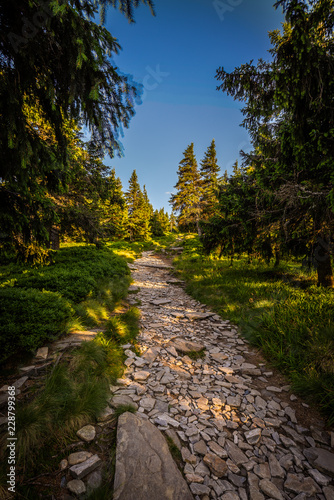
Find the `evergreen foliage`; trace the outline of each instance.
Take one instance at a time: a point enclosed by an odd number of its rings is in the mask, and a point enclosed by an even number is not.
[[[1,239],[27,255],[27,247],[45,245],[49,239],[49,227],[58,222],[55,204],[48,195],[67,193],[72,166],[69,153],[70,140],[68,126],[71,120],[80,121],[90,128],[93,142],[112,156],[121,149],[118,139],[119,130],[129,125],[130,118],[134,113],[134,102],[138,95],[138,88],[110,62],[109,56],[118,52],[120,48],[118,43],[103,25],[94,22],[100,6],[103,12],[107,4],[119,8],[129,21],[133,21],[133,9],[143,2],[153,8],[151,0],[86,0],[82,2],[75,0],[36,0],[11,2],[6,0],[0,4],[0,91],[2,98],[0,102],[0,194]]]
[[[194,151],[194,145],[192,142],[183,153],[184,156],[179,165],[178,172],[178,181],[174,187],[178,191],[171,196],[170,202],[174,211],[178,212],[178,224],[181,229],[188,231],[196,229],[200,232],[199,224],[200,218],[200,204],[202,189],[202,185],[200,176]]]
[[[201,211],[202,212],[201,217],[205,220],[213,216],[218,196],[218,174],[220,169],[217,163],[215,144],[215,140],[213,139],[205,154],[204,158],[200,165],[200,173],[202,181]]]
[[[250,198],[249,212],[241,213],[242,221],[233,226],[225,217],[219,224],[228,230],[236,226],[246,232],[245,223],[249,220],[250,233],[244,233],[251,253],[254,249],[253,242],[260,242],[268,259],[275,252],[277,257],[284,249],[295,255],[307,255],[310,262],[317,266],[319,284],[331,287],[333,283],[331,261],[331,235],[334,228],[333,205],[333,153],[334,149],[333,74],[334,66],[333,43],[334,5],[332,0],[321,0],[309,2],[301,0],[279,0],[275,6],[282,6],[286,17],[282,33],[277,30],[270,33],[273,61],[244,64],[229,74],[222,67],[217,70],[217,78],[222,82],[218,88],[246,104],[242,110],[245,117],[243,124],[250,133],[254,149],[251,154],[245,155],[245,165],[250,167],[244,173],[246,185],[253,185],[255,205]],[[233,190],[234,181],[229,178],[229,198],[237,195]],[[238,251],[244,251],[244,244],[238,246]],[[216,245],[222,236],[217,232]],[[252,234],[256,222],[256,239]],[[224,199],[219,201],[224,206]]]
[[[146,240],[150,234],[149,221],[152,208],[148,200],[148,197],[145,188],[145,196],[140,187],[136,170],[134,170],[130,178],[128,191],[125,194],[128,210],[128,224],[127,224],[129,236],[131,241],[142,240]]]

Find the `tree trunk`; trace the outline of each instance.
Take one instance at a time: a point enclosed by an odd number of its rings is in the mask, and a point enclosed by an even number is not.
[[[318,286],[323,286],[329,288],[333,288],[334,284],[332,266],[331,259],[330,244],[325,241],[320,237],[318,240],[318,245],[315,250],[314,255],[317,265],[318,282]]]
[[[281,251],[277,250],[275,252],[275,262],[274,267],[278,267],[280,263],[280,252]]]
[[[197,219],[196,222],[197,232],[199,237],[200,237],[202,233],[199,222],[199,219]]]
[[[59,228],[55,227],[51,227],[49,234],[49,247],[53,250],[59,250],[60,246],[59,237]]]
[[[331,259],[329,254],[328,254],[326,259],[319,261],[318,262],[317,268],[318,280],[318,286],[322,286],[326,287],[333,288],[334,284],[332,268]]]

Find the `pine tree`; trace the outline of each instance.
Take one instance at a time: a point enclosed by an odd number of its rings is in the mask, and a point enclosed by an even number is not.
[[[200,235],[200,229],[199,225],[200,215],[201,183],[200,175],[198,169],[197,163],[194,152],[194,145],[192,142],[184,152],[184,156],[179,165],[178,172],[178,182],[174,187],[177,191],[177,193],[172,195],[170,202],[173,209],[179,213],[178,218],[178,225],[184,230],[194,230],[195,228]]]
[[[115,169],[112,169],[111,174],[106,180],[108,185],[108,197],[104,205],[104,224],[103,224],[105,236],[117,238],[122,238],[126,236],[127,226],[127,216],[128,218],[127,208],[122,188],[121,180],[116,176]]]
[[[170,224],[168,213],[165,212],[163,208],[159,210],[155,209],[153,213],[150,222],[150,226],[152,233],[153,236],[163,236],[167,234],[170,230],[169,226]]]
[[[128,210],[128,228],[129,236],[131,241],[138,240],[144,240],[148,239],[150,235],[149,222],[149,216],[148,197],[146,192],[146,199],[140,187],[136,170],[134,170],[130,178],[128,191],[125,194]]]
[[[215,140],[213,139],[205,154],[204,158],[201,163],[200,171],[202,182],[201,211],[201,219],[208,220],[214,213],[214,209],[217,203],[218,193],[218,173],[220,169],[217,163],[215,144]]]

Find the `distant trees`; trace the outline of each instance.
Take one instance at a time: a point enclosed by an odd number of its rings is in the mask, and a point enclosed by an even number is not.
[[[128,210],[128,222],[127,224],[130,240],[144,240],[148,238],[150,234],[150,220],[153,210],[149,202],[145,186],[143,194],[139,184],[136,170],[134,170],[130,178],[128,191],[125,194]]]
[[[178,176],[178,180],[175,186],[176,193],[172,194],[170,201],[173,212],[178,213],[177,217],[178,227],[184,231],[192,231],[196,230],[200,236],[202,230],[203,222],[209,219],[214,213],[218,195],[218,176],[219,168],[217,164],[215,145],[215,141],[213,139],[206,152],[199,170],[194,152],[194,145],[192,142],[185,150],[177,172]]]

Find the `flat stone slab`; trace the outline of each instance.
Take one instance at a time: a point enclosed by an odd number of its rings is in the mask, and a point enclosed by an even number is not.
[[[165,439],[161,433],[153,424],[131,413],[127,412],[121,415],[118,421],[116,461],[113,500],[193,500],[193,496],[171,456]]]
[[[204,349],[205,346],[201,344],[196,342],[190,341],[180,338],[175,338],[175,339],[168,343],[168,345],[175,348],[175,349],[184,353],[188,353],[193,351],[198,352],[199,352]]]
[[[174,279],[170,279],[165,282],[168,284],[177,285],[181,285],[185,283],[183,280]]]
[[[76,465],[74,465],[69,469],[72,476],[76,479],[81,479],[97,468],[101,463],[102,462],[98,455],[94,455],[87,459],[83,462]]]
[[[152,300],[151,299],[150,304],[158,306],[168,304],[172,302],[172,300],[168,299],[158,299],[156,300]]]
[[[168,265],[162,264],[151,264],[147,263],[137,262],[137,265],[141,267],[141,266],[146,267],[158,269],[173,269],[173,267]]]
[[[115,395],[117,396],[113,396],[110,401],[110,405],[114,408],[116,408],[120,406],[129,405],[133,406],[135,409],[139,409],[138,408],[137,402],[136,404],[131,397],[127,395]]]
[[[304,454],[309,461],[320,471],[333,477],[334,477],[334,454],[322,448],[317,448],[308,448],[304,450]]]
[[[190,320],[202,320],[207,319],[213,316],[215,316],[215,313],[203,313],[197,312],[195,313],[185,313],[185,317],[189,319]]]

